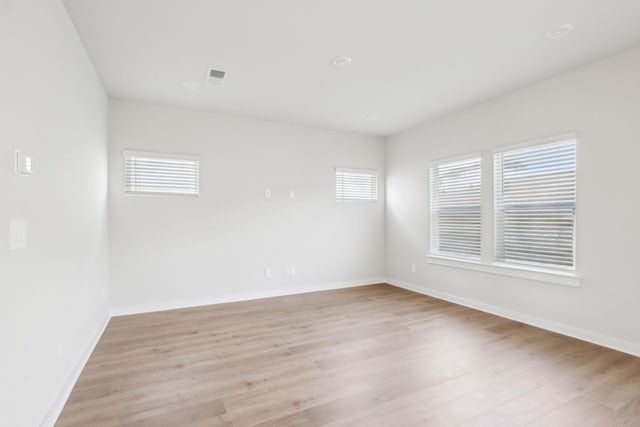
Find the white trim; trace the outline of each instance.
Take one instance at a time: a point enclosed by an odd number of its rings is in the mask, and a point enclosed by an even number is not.
[[[513,144],[504,145],[491,149],[491,155],[506,151],[530,148],[556,143],[564,142],[572,140],[576,141],[577,146],[577,133],[573,132],[567,132],[565,133],[557,134],[549,136],[528,140],[523,141]]]
[[[372,200],[364,200],[344,199],[336,199],[335,201],[337,205],[345,203],[366,204],[374,204],[378,202],[379,201],[378,199]]]
[[[386,283],[421,294],[447,301],[481,311],[530,325],[612,349],[640,357],[640,344],[591,331],[547,320],[519,312],[491,305],[443,292],[397,280],[388,278]]]
[[[125,157],[132,157],[153,158],[157,158],[177,160],[200,161],[200,156],[193,155],[172,153],[156,152],[152,152],[132,150],[123,150],[121,154]]]
[[[336,202],[378,202],[379,196],[379,190],[380,182],[378,172],[377,170],[355,169],[337,167],[335,168],[336,198]],[[371,195],[375,198],[361,198],[345,197],[344,191],[345,187],[344,183],[345,179],[345,175],[359,175],[368,178],[371,184],[375,181],[375,194],[368,194],[367,196]],[[341,180],[342,185],[338,185],[339,179]],[[374,185],[371,185],[370,190],[374,189]],[[339,193],[343,197],[338,197]],[[365,191],[365,193],[369,193],[369,191]],[[361,190],[364,188],[358,188]]]
[[[494,156],[486,151],[482,153],[481,187],[481,252],[480,261],[485,265],[490,264],[494,261],[495,251],[495,224],[494,207],[495,197],[494,190],[495,186],[494,175]]]
[[[577,243],[577,228],[578,196],[579,188],[577,180],[577,170],[578,166],[577,157],[579,144],[576,132],[566,132],[568,133],[559,134],[495,148],[491,150],[492,188],[493,198],[492,203],[490,208],[492,213],[493,219],[491,223],[491,233],[494,239],[492,247],[492,260],[496,257],[495,237],[496,230],[495,226],[496,222],[495,189],[496,185],[495,176],[496,171],[495,166],[495,156],[511,151],[518,151],[551,145],[564,143],[572,141],[574,144],[574,152],[575,160],[574,171],[575,205],[573,229],[573,267],[573,271],[578,270]],[[521,268],[527,269],[530,267],[521,267],[517,266],[512,267],[517,269]],[[507,267],[511,267],[511,264],[503,264]],[[579,281],[578,284],[573,286],[579,286]]]
[[[194,307],[210,305],[233,302],[237,302],[282,296],[330,290],[385,283],[385,279],[365,279],[352,281],[303,286],[270,290],[232,294],[226,296],[210,297],[204,297],[195,299],[176,301],[156,302],[126,306],[112,308],[112,316],[119,316]]]
[[[80,375],[96,346],[103,334],[111,318],[110,313],[107,313],[96,329],[89,342],[85,350],[69,374],[68,374],[64,383],[60,389],[56,398],[50,407],[40,427],[50,427],[54,426],[64,407]]]
[[[494,263],[490,265],[479,262],[469,261],[449,258],[438,256],[430,255],[427,257],[430,264],[439,265],[450,267],[467,269],[489,273],[521,278],[543,282],[575,287],[580,287],[581,278],[572,272],[552,271],[548,270],[517,266],[509,264]]]
[[[200,157],[191,155],[164,153],[158,153],[128,150],[122,150],[124,162],[124,194],[127,196],[141,197],[180,198],[199,198],[200,190]],[[143,159],[162,159],[170,161],[176,160],[186,163],[191,163],[193,167],[194,186],[191,188],[197,192],[193,193],[187,193],[179,191],[171,191],[166,189],[172,186],[168,186],[164,191],[138,191],[137,189],[129,190],[127,178],[130,172],[128,165],[128,158],[134,158],[139,157]],[[136,165],[132,169],[135,171],[134,176],[138,173]],[[158,181],[162,181],[162,178],[158,178]],[[134,185],[135,189],[138,186]]]
[[[437,167],[443,164],[460,162],[477,158],[480,158],[482,164],[482,152],[474,152],[466,154],[436,159],[429,162],[429,168]]]
[[[484,166],[485,159],[482,152],[475,152],[461,156],[451,157],[434,160],[429,162],[427,185],[428,189],[428,219],[429,245],[429,253],[437,253],[440,237],[440,226],[438,220],[438,209],[436,206],[440,204],[440,199],[437,195],[438,191],[437,185],[434,178],[439,172],[440,167],[465,162],[469,163],[478,160],[480,171],[480,198],[479,202],[480,216],[480,253],[477,260],[482,260],[484,248],[484,223],[483,219],[486,210],[484,207],[485,177],[484,177],[486,168]]]
[[[127,192],[125,187],[125,191],[124,193],[125,197],[137,197],[160,198],[186,198],[199,199],[199,193],[195,194],[185,193],[156,192]]]
[[[378,177],[379,172],[377,171],[379,170],[371,169],[357,169],[351,168],[335,167],[335,172],[338,173],[346,173],[357,174],[368,175]]]

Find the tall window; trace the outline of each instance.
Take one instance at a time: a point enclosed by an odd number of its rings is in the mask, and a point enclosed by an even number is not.
[[[192,196],[197,197],[199,193],[199,158],[192,156],[132,151],[124,151],[125,183],[125,194],[152,195]]]
[[[539,266],[547,268],[572,270],[575,266],[576,159],[576,140],[570,139],[537,146],[494,153],[494,229],[495,261],[503,263]]]
[[[435,164],[430,169],[430,232],[431,238],[430,251],[432,255],[439,255],[480,261],[481,249],[481,158],[478,156],[468,159]]]
[[[352,169],[336,168],[336,200],[341,201],[377,201],[378,197],[378,172],[371,170]]]

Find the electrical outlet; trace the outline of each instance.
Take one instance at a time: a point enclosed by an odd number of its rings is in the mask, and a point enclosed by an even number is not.
[[[270,279],[272,276],[272,272],[271,268],[266,268],[265,271],[265,277],[266,279]]]
[[[411,273],[414,273],[415,274],[417,270],[417,267],[415,263],[413,264],[411,264],[410,270],[411,268]]]

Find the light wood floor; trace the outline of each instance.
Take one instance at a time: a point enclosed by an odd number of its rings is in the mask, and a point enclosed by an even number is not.
[[[578,426],[640,426],[640,358],[635,357],[387,285],[372,286],[113,318],[77,383],[56,426],[277,426],[367,426],[395,427],[421,425],[432,426]]]

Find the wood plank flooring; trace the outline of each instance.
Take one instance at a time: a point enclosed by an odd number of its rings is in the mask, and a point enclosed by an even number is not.
[[[178,426],[182,427],[255,426],[265,427],[324,426],[330,427],[477,426],[579,426],[640,426],[640,358],[383,284],[355,288],[113,318],[78,381],[56,426]]]

